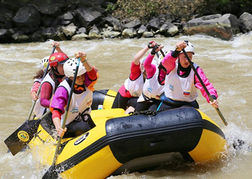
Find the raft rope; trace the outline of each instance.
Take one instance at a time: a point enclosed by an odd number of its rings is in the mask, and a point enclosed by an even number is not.
[[[147,115],[151,115],[155,116],[158,112],[165,111],[163,110],[158,110],[160,111],[152,110],[144,110],[146,111],[142,111],[130,112],[129,115],[142,115],[140,114]]]

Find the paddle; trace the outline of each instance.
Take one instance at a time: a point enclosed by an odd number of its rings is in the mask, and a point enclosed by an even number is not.
[[[50,112],[44,115],[38,120],[30,120],[32,114],[37,100],[38,99],[34,100],[30,111],[26,121],[15,131],[4,141],[8,148],[11,152],[13,156],[23,149],[30,141],[35,133],[36,133],[38,126],[41,120],[42,119],[46,117]],[[42,79],[44,78],[47,73],[49,67],[49,63],[48,63],[44,74],[43,75]],[[38,91],[37,92],[37,96],[40,94],[41,86],[40,84]],[[52,55],[54,53],[56,46],[54,46],[52,51]]]
[[[37,129],[41,120],[45,118],[49,113],[50,115],[50,111],[49,111],[43,115],[40,119],[34,120],[27,120],[15,131],[4,141],[13,156],[17,154],[20,151],[30,142],[34,135],[37,131]]]
[[[182,50],[188,61],[191,67],[194,71],[196,75],[204,89],[208,96],[211,102],[214,101],[214,100],[207,89],[201,78],[198,73],[194,67],[192,62],[188,56],[184,49],[182,49]],[[225,125],[227,126],[228,123],[227,122],[219,109],[220,108],[215,108],[218,114],[222,120]]]
[[[73,90],[74,90],[74,86],[76,79],[79,67],[80,59],[79,57],[78,60],[74,76],[71,87],[70,93],[67,104],[66,109],[63,120],[62,125],[63,130],[65,127],[66,120],[70,104],[72,96]],[[61,139],[63,138],[59,137],[58,138],[57,147],[56,147],[54,156],[53,160],[53,164],[52,165],[54,166],[56,162],[58,154],[59,148],[61,144]]]
[[[160,49],[160,50],[161,53],[164,59],[165,55],[162,49]]]
[[[158,112],[160,108],[163,102],[163,101],[162,99],[157,109]],[[160,50],[161,53],[164,59],[165,55],[162,49],[160,49]],[[160,61],[160,63],[161,63],[161,62]]]
[[[193,65],[190,59],[184,49],[182,50],[187,59],[190,64],[191,67],[194,71],[198,78],[200,82],[207,94],[211,102],[212,100],[213,102],[213,99],[206,87],[196,70]],[[234,141],[233,145],[234,149],[236,149],[237,150],[242,148],[242,147],[245,143],[245,141],[241,139],[236,140],[238,141]],[[219,109],[220,108],[215,108],[218,114],[222,120],[225,125],[227,126],[228,124],[224,117]],[[248,144],[248,150],[252,149],[251,148]]]
[[[33,100],[33,104],[31,108],[30,112],[27,118],[27,120],[30,120],[30,118],[34,109],[37,99],[35,100]],[[45,74],[44,72],[42,79],[44,79],[44,78],[47,73],[49,66],[49,61],[45,70]],[[40,85],[38,90],[37,93],[37,97],[40,93],[41,89],[41,85]],[[51,54],[53,54],[56,48],[56,46],[54,46]]]
[[[57,145],[56,147],[54,156],[52,165],[44,175],[42,178],[43,179],[47,179],[58,178],[58,175],[55,169],[55,165],[57,158],[59,149],[61,144],[61,140],[62,138],[58,136],[57,139]],[[74,90],[74,86],[76,79],[79,67],[80,59],[79,57],[78,59],[77,65],[76,67],[74,77],[71,86],[70,94],[68,99],[66,108],[63,119],[61,128],[62,127],[64,130],[65,126],[66,120],[70,104],[72,96],[73,90]]]

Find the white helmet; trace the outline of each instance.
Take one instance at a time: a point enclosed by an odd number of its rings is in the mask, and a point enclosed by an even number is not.
[[[63,66],[64,72],[67,77],[74,77],[75,72],[78,61],[78,59],[74,58],[73,59],[69,59],[65,62]],[[79,65],[78,72],[77,76],[79,76],[83,75],[86,71],[86,70],[82,63],[80,61]]]
[[[41,60],[41,64],[40,65],[42,70],[45,71],[48,65],[49,57],[51,56],[46,56],[48,57],[45,57]],[[50,66],[47,68],[50,69]]]
[[[192,52],[194,55],[194,48],[193,44],[186,40],[185,41],[187,45],[188,46],[184,49],[185,51],[186,52]],[[183,51],[179,52],[182,53],[183,53]]]

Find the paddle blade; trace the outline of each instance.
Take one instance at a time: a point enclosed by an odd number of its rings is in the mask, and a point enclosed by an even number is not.
[[[58,173],[56,171],[55,165],[52,165],[43,176],[42,179],[55,179],[59,178]]]
[[[31,140],[36,132],[37,132],[37,129],[41,120],[40,119],[38,120],[27,120],[15,131],[4,141],[13,156],[23,149]]]

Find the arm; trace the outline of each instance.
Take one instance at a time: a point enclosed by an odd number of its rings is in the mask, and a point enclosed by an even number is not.
[[[78,60],[79,57],[81,62],[85,68],[87,72],[90,72],[93,68],[89,63],[87,59],[87,56],[85,52],[79,51],[76,53],[75,52],[75,56]]]
[[[41,87],[40,98],[40,102],[41,106],[48,108],[50,104],[50,100],[52,95],[52,91],[53,89],[50,83],[48,82],[44,82]]]
[[[64,129],[62,129],[61,124],[61,116],[65,111],[64,112],[64,107],[67,103],[68,98],[68,94],[67,90],[63,87],[59,87],[56,91],[54,97],[53,95],[52,101],[50,106],[52,113],[52,119],[56,129],[57,133],[58,136],[63,137],[64,133],[66,132],[66,128]]]
[[[63,137],[67,129],[68,128],[63,129],[61,126],[61,112],[56,109],[54,109],[52,113],[52,116],[53,122],[55,126],[57,133],[57,134],[59,137]]]
[[[61,126],[61,119],[58,117],[54,117],[53,120],[53,122],[55,126],[57,133],[57,134],[59,137],[63,137],[65,133],[67,130],[67,128],[63,129]],[[56,111],[55,109],[54,111]]]
[[[154,55],[150,54],[149,54],[144,63],[144,67],[146,71],[147,75],[147,78],[151,78],[155,73],[156,71],[156,67],[153,63],[152,65],[151,63],[154,57]]]
[[[163,58],[161,63],[162,63],[163,66],[166,70],[168,75],[173,69],[174,69],[176,65],[175,64],[176,61],[178,57],[178,55],[176,51],[171,51],[173,52],[170,52]]]
[[[132,97],[129,91],[127,90],[126,89],[124,85],[122,85],[119,89],[119,91],[118,91],[122,97],[127,98],[132,98]]]
[[[143,49],[136,53],[132,61],[135,65],[139,65],[140,64],[140,60],[145,54],[149,49],[149,47],[147,46],[143,48]]]
[[[166,68],[167,72],[168,75],[175,67],[175,62],[179,56],[179,55],[182,50],[182,49],[186,48],[187,45],[186,44],[184,41],[181,41],[176,43],[176,46],[174,51],[172,51],[165,56],[162,61],[162,65]]]
[[[60,45],[61,44],[55,41],[52,42],[53,48],[55,46],[57,48],[54,48],[58,51],[57,52],[65,53],[61,50]]]
[[[37,92],[39,88],[40,84],[40,82],[36,81],[36,83],[35,81],[31,90],[30,94],[33,100],[37,100],[38,99]]]
[[[94,88],[93,87],[97,81],[98,77],[98,72],[97,74],[98,69],[96,67],[92,67],[89,63],[87,59],[87,56],[85,52],[79,51],[76,53],[75,54],[76,58],[80,58],[81,62],[85,68],[87,72],[87,74],[85,76],[85,86],[87,86],[90,90],[94,91]]]
[[[132,61],[131,66],[130,73],[130,77],[129,77],[131,80],[135,80],[136,79],[141,75],[141,71],[140,67],[141,67],[140,61],[141,59],[149,49],[156,45],[156,42],[152,41],[150,42],[149,42],[148,46],[145,47],[141,50],[136,53]]]
[[[155,45],[152,50],[151,52],[145,60],[144,63],[144,67],[147,73],[147,78],[150,78],[155,74],[156,70],[156,65],[152,64],[153,59],[156,53],[162,49],[164,47],[160,45],[156,45],[158,44],[155,42],[153,42],[152,45]]]
[[[54,110],[55,109],[59,110],[63,115],[65,111],[64,107],[66,106],[68,99],[69,96],[67,91],[64,87],[60,86],[61,87],[58,87],[53,97],[52,98],[50,106],[50,108]]]
[[[196,69],[198,73],[206,87],[210,94],[213,98],[215,101],[218,97],[217,92],[213,86],[212,83],[211,84],[201,68],[199,67]],[[195,87],[199,89],[204,97],[205,97],[208,103],[209,103],[209,98],[206,92],[200,82],[196,75],[195,76]]]
[[[92,68],[92,70],[88,72],[87,71],[88,78],[92,81],[93,81],[97,80],[98,76],[98,72],[94,69],[96,68]]]
[[[59,137],[63,137],[65,133],[67,130],[67,128],[64,128],[64,130],[61,126],[61,112],[56,109],[54,109],[53,112],[53,117],[52,115],[53,122],[55,126],[57,133],[57,134]]]
[[[131,65],[131,71],[130,69],[131,72],[129,78],[134,81],[136,79],[141,75],[140,64],[140,63],[137,65],[132,62]]]
[[[94,91],[94,85],[96,84],[98,77],[98,72],[93,68],[91,71],[86,73],[85,76],[85,86],[86,86],[92,91]]]

